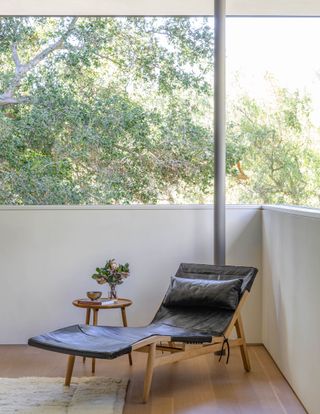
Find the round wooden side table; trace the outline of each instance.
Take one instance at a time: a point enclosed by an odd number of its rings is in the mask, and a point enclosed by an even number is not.
[[[93,324],[94,326],[98,325],[98,313],[100,309],[121,309],[122,322],[124,327],[127,327],[126,307],[132,305],[132,301],[128,299],[124,298],[118,298],[116,303],[100,305],[93,303],[81,303],[79,298],[75,300],[71,303],[77,307],[86,309],[86,313],[85,324],[90,325],[91,309],[93,314]],[[95,371],[95,358],[92,358],[92,373],[96,372]],[[132,357],[130,352],[128,355],[130,365],[132,365]],[[106,298],[100,298],[100,300],[109,300]],[[85,363],[85,356],[83,360]]]

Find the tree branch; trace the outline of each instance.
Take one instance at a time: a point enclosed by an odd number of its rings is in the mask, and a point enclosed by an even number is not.
[[[0,95],[0,108],[3,107],[10,105],[22,104],[23,103],[28,103],[32,100],[30,100],[30,97],[26,96],[14,97],[3,94],[4,95]]]
[[[65,33],[53,44],[48,46],[36,55],[26,64],[22,64],[19,58],[16,43],[12,44],[12,57],[15,64],[15,74],[12,79],[6,91],[2,94],[0,94],[0,106],[3,106],[15,104],[24,103],[30,99],[26,97],[20,97],[16,98],[13,96],[15,91],[20,85],[22,80],[26,75],[29,72],[42,61],[46,58],[57,49],[62,48],[65,40],[74,28],[78,18],[74,17],[70,23]]]
[[[17,50],[17,46],[16,43],[13,43],[11,47],[12,49],[12,57],[16,67],[16,69],[21,66],[21,64],[18,54]]]
[[[25,72],[29,71],[33,68],[39,63],[43,60],[54,51],[62,47],[65,40],[71,32],[75,26],[76,22],[78,19],[78,17],[74,17],[71,22],[67,30],[54,44],[50,45],[40,52],[25,65],[24,66],[26,67]]]
[[[121,66],[121,63],[118,61],[114,59],[109,56],[103,55],[95,51],[94,50],[94,55],[102,59],[105,59],[110,61],[116,65],[119,66]]]
[[[239,161],[236,163],[236,167],[238,168],[239,173],[237,177],[240,180],[248,180],[249,178],[244,172],[241,165],[241,161]]]

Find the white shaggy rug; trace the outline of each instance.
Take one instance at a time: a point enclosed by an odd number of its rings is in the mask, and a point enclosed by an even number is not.
[[[32,377],[23,377],[21,378],[0,378],[0,413],[3,414],[63,414],[122,414],[128,382],[127,380],[98,377],[77,378],[73,378],[70,387],[64,387],[64,378]]]

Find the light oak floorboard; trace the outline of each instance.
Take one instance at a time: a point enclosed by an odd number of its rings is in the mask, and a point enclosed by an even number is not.
[[[250,373],[244,371],[239,348],[232,349],[229,364],[225,366],[225,357],[219,364],[217,356],[211,354],[188,360],[155,368],[148,404],[142,404],[143,388],[147,354],[139,353],[133,353],[133,367],[129,366],[127,357],[123,356],[112,361],[96,360],[96,376],[129,377],[130,381],[125,406],[124,414],[282,414],[306,414],[305,410],[263,346],[249,346],[248,350],[252,369]],[[0,349],[0,377],[43,376],[57,376],[64,377],[68,359],[66,355],[50,352],[26,346],[12,346],[2,345]],[[91,362],[89,358],[84,365],[81,358],[77,357],[75,362],[73,376],[91,376]]]

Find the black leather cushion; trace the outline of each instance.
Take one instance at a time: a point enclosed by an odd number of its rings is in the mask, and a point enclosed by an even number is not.
[[[172,326],[164,324],[152,324],[146,327],[139,327],[135,328],[125,327],[113,327],[82,325],[76,325],[64,328],[45,334],[34,337],[29,339],[28,344],[35,347],[53,351],[72,355],[106,359],[112,359],[132,351],[132,347],[135,343],[152,336],[170,336],[172,341],[191,343],[207,343],[212,341],[212,335],[195,330],[191,330]]]
[[[196,279],[223,280],[241,279],[242,283],[241,294],[243,294],[245,290],[250,291],[258,271],[256,268],[252,267],[239,266],[223,265],[225,266],[203,264],[181,263],[176,273],[176,277]]]
[[[195,306],[235,310],[238,304],[239,300],[242,283],[242,279],[224,280],[192,279],[177,277],[172,277],[170,286],[163,303],[167,307],[173,307],[186,306],[191,307]]]

